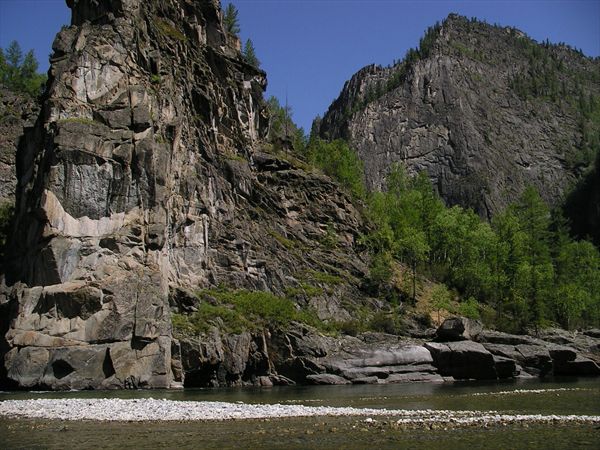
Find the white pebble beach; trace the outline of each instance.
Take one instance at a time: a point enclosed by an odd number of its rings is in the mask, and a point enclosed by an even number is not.
[[[536,423],[600,423],[600,416],[578,415],[549,415],[503,414],[493,411],[406,410],[292,405],[272,404],[256,404],[194,401],[178,401],[159,399],[35,399],[31,400],[6,400],[0,402],[0,416],[39,419],[139,422],[146,421],[216,421],[240,419],[266,419],[319,416],[351,416],[366,417],[368,421],[372,421],[372,417],[385,417],[396,420],[399,425],[424,425],[437,424],[485,426],[507,424]]]

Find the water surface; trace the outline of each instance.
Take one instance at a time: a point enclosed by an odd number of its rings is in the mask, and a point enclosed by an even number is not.
[[[456,429],[399,429],[392,419],[379,418],[367,424],[362,417],[313,417],[303,418],[194,423],[107,423],[12,419],[0,418],[0,434],[5,448],[291,448],[342,448],[351,449],[372,448],[451,449],[455,448],[484,449],[526,448],[545,449],[600,448],[600,428],[596,425],[519,425]],[[298,404],[313,406],[350,406],[360,408],[414,409],[497,411],[504,414],[600,415],[600,379],[557,379],[546,380],[495,382],[418,383],[391,385],[278,387],[255,389],[188,389],[181,391],[111,391],[49,392],[3,392],[0,399],[53,398],[162,398],[171,400]]]

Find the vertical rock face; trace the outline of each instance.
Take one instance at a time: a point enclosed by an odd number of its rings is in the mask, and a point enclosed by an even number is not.
[[[39,110],[34,100],[27,95],[14,93],[4,87],[0,87],[0,205],[7,203],[13,205],[15,195],[17,182],[15,157],[19,141],[24,127],[29,128],[33,126]]]
[[[5,378],[19,387],[42,386],[55,389],[166,387],[182,382],[181,350],[172,337],[169,297],[181,287],[188,290],[218,284],[283,292],[284,286],[299,283],[298,274],[311,270],[334,270],[355,280],[365,269],[353,246],[361,225],[360,217],[345,194],[325,177],[307,173],[258,150],[267,122],[262,96],[266,83],[265,73],[244,63],[235,45],[238,40],[224,32],[218,0],[109,0],[69,0],[73,25],[62,30],[54,40],[49,85],[37,125],[26,133],[19,151],[16,221],[6,279],[10,289],[2,303],[7,322],[4,346]],[[340,302],[356,293],[357,280],[336,288],[317,306],[320,316],[347,315]],[[319,241],[333,225],[338,243],[335,252],[320,246]]]
[[[364,162],[366,183],[373,189],[381,188],[393,162],[405,163],[410,172],[426,171],[446,203],[472,207],[483,216],[490,216],[514,200],[529,185],[536,187],[544,199],[555,206],[590,162],[589,155],[581,155],[584,118],[578,109],[581,99],[600,95],[600,62],[563,46],[539,45],[516,29],[493,26],[451,15],[441,25],[430,30],[422,42],[420,55],[392,67],[368,66],[356,73],[347,83],[322,120],[320,127],[320,136],[332,139],[342,137],[350,141]]]

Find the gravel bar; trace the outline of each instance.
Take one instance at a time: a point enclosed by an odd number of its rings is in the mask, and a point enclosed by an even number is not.
[[[533,415],[503,414],[493,411],[406,410],[379,409],[270,404],[257,404],[191,401],[176,401],[160,399],[36,399],[32,400],[6,400],[0,402],[0,416],[42,419],[109,421],[137,422],[148,421],[216,421],[240,419],[259,419],[318,416],[369,416],[374,416],[394,418],[400,425],[424,425],[437,424],[486,426],[496,424],[537,423],[600,423],[600,416],[572,415]]]

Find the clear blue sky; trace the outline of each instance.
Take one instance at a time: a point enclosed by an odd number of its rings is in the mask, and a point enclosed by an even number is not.
[[[268,73],[269,85],[267,95],[276,95],[283,104],[287,92],[288,101],[294,111],[294,119],[308,131],[313,118],[318,114],[322,115],[350,76],[361,67],[371,63],[386,65],[397,59],[401,59],[408,48],[416,46],[427,27],[443,19],[452,12],[498,24],[517,27],[538,41],[548,38],[552,42],[564,42],[581,49],[588,56],[600,56],[600,0],[516,0],[512,1],[482,0],[462,1],[432,0],[230,0],[238,7],[243,39],[250,37],[253,41],[263,69]],[[70,13],[63,0],[0,0],[0,46],[5,48],[12,39],[18,40],[24,50],[33,48],[43,70],[47,69],[52,40],[62,24],[69,24]]]

